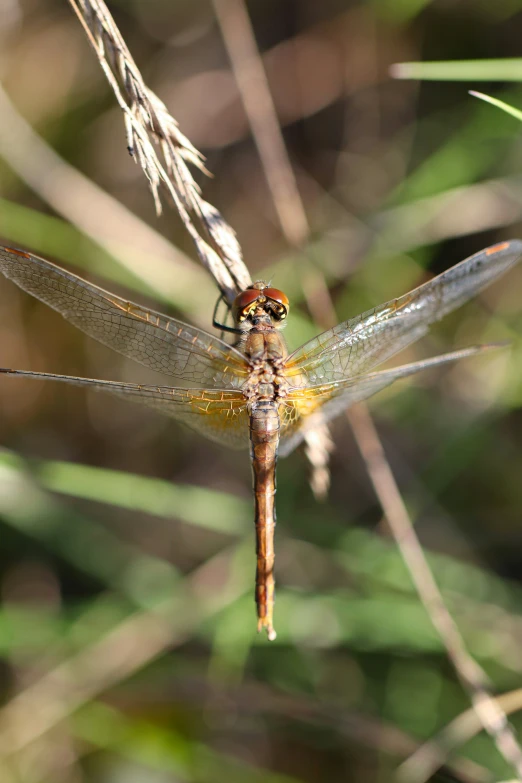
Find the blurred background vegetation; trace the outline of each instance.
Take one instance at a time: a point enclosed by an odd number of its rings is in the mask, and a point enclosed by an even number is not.
[[[278,484],[276,643],[256,634],[253,596],[254,554],[249,461],[143,409],[75,388],[6,378],[0,381],[0,631],[4,780],[38,783],[153,783],[222,781],[286,783],[389,781],[398,764],[469,705],[389,535],[346,419],[335,421],[331,495],[319,506],[308,486],[309,468],[301,452],[279,463]],[[314,274],[325,275],[340,320],[393,297],[491,243],[522,234],[522,143],[517,120],[467,94],[477,88],[521,108],[520,63],[512,62],[502,81],[393,81],[388,70],[394,62],[515,57],[521,53],[522,0],[452,0],[256,0],[247,4],[313,235],[301,253],[289,248],[282,235],[213,10],[205,0],[112,0],[111,10],[148,84],[167,104],[185,134],[205,155],[213,180],[196,173],[205,196],[236,230],[253,277],[267,277],[290,295],[294,306],[286,334],[292,348],[319,331],[304,302],[314,296]],[[438,583],[471,651],[502,692],[511,692],[514,726],[519,727],[521,657],[522,361],[521,267],[435,328],[431,336],[400,355],[404,362],[477,342],[509,339],[514,348],[420,376],[380,394],[371,405],[384,445]],[[13,126],[8,111],[0,113],[0,234],[3,242],[28,247],[113,289],[208,328],[217,289],[195,263],[190,241],[172,209],[157,220],[145,180],[126,152],[122,116],[80,27],[66,0],[1,0],[0,71],[3,87],[18,111],[59,155],[173,244],[123,229],[117,214],[107,209],[87,237],[42,196],[42,187],[88,218],[99,209],[96,192],[76,203],[65,181],[42,179],[34,162],[40,155]],[[9,367],[139,382],[153,375],[85,337],[54,312],[0,279],[0,364]],[[489,738],[475,729],[433,780],[495,781],[513,777]],[[148,285],[117,263],[131,257],[146,273],[169,260],[165,286]]]

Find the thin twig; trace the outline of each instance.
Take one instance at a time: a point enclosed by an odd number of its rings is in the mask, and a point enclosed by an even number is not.
[[[419,746],[412,755],[400,765],[397,771],[398,780],[402,783],[427,783],[441,766],[445,764],[449,756],[455,753],[456,749],[470,740],[483,729],[482,723],[478,718],[476,710],[471,708],[456,717],[433,738]],[[522,689],[517,689],[497,696],[496,700],[501,709],[507,714],[522,710]]]
[[[103,0],[69,0],[97,56],[104,73],[124,114],[128,150],[144,171],[153,196],[157,212],[161,212],[160,188],[169,195],[194,243],[201,261],[214,278],[229,302],[250,283],[250,275],[242,259],[241,249],[234,232],[215,207],[202,199],[199,187],[193,178],[187,163],[194,165],[204,172],[203,157],[180,131],[177,123],[157,96],[148,88]],[[161,152],[162,161],[157,153],[158,148]]]
[[[370,478],[419,595],[469,696],[478,719],[494,740],[499,751],[522,779],[522,751],[502,709],[490,694],[491,684],[485,673],[468,653],[459,630],[445,605],[413,528],[367,407],[361,404],[347,413],[356,441],[367,467]],[[309,226],[279,126],[268,84],[245,5],[243,0],[213,0],[239,87],[281,224],[287,238],[295,243],[304,241],[309,235]],[[323,302],[325,327],[332,325],[334,310],[327,289],[325,285],[320,287]]]
[[[410,520],[373,422],[365,406],[357,406],[347,413],[374,488],[393,534],[413,581],[418,594],[429,616],[441,639],[461,681],[469,696],[478,719],[483,727],[494,740],[497,748],[504,758],[516,771],[522,780],[522,751],[504,712],[497,700],[490,695],[492,684],[483,670],[467,651],[459,629],[447,609]],[[418,779],[411,776],[410,781]]]
[[[301,245],[309,236],[309,226],[293,172],[288,160],[288,155],[275,110],[266,75],[258,50],[250,20],[243,0],[214,0],[215,11],[229,56],[245,110],[262,163],[281,226],[288,241],[295,246]]]

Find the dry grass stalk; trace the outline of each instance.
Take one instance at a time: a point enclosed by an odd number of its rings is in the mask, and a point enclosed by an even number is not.
[[[244,107],[261,160],[275,209],[283,232],[290,245],[299,246],[309,238],[309,225],[293,171],[288,159],[288,155],[265,72],[257,47],[248,12],[242,0],[214,0],[214,7]]]
[[[366,406],[358,404],[347,414],[373,486],[418,594],[441,640],[463,686],[468,694],[478,722],[492,738],[500,754],[517,771],[518,779],[522,781],[522,752],[513,729],[499,700],[491,695],[492,684],[486,673],[468,652],[459,629],[448,610],[429,566],[388,462],[377,432]],[[408,772],[408,783],[421,783],[426,780],[419,766]]]
[[[450,756],[454,756],[458,748],[468,742],[481,731],[483,727],[474,708],[470,708],[456,717],[435,736],[418,747],[399,767],[397,771],[397,779],[399,783],[428,783],[439,769],[445,764]],[[506,715],[520,711],[522,707],[522,688],[496,696],[497,702]]]
[[[203,157],[180,131],[177,123],[160,99],[147,87],[116,25],[103,0],[69,0],[82,25],[95,52],[106,77],[124,114],[128,150],[144,171],[153,196],[157,212],[161,212],[161,190],[165,191],[170,197],[196,246],[199,257],[229,302],[251,282],[250,275],[242,259],[241,249],[234,232],[215,207],[204,200],[187,164],[194,165],[204,172]]]

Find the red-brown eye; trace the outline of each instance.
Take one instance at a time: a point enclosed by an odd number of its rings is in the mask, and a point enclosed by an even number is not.
[[[264,296],[279,303],[284,307],[288,309],[289,305],[289,300],[287,296],[281,291],[277,289],[273,288],[265,288],[262,292]]]
[[[251,304],[257,300],[261,293],[259,290],[247,289],[238,295],[235,299],[233,303],[233,310],[241,310]]]
[[[248,310],[257,300],[261,294],[260,290],[252,289],[247,289],[240,293],[234,300],[232,308],[233,316],[236,321],[241,321],[245,319]]]

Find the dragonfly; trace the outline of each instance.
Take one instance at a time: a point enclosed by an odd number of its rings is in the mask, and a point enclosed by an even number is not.
[[[277,457],[291,454],[319,419],[326,423],[357,402],[363,401],[396,381],[426,369],[476,355],[492,346],[474,346],[377,372],[374,368],[425,335],[432,324],[467,301],[514,265],[522,257],[522,240],[510,240],[484,249],[408,293],[337,325],[289,353],[280,332],[289,312],[289,300],[283,292],[259,280],[237,296],[231,309],[239,339],[234,346],[205,331],[117,296],[36,255],[15,248],[0,246],[0,271],[22,289],[47,304],[89,336],[149,368],[188,383],[188,387],[146,385],[2,368],[1,373],[27,378],[62,382],[105,392],[143,404],[177,420],[218,443],[235,448],[249,448],[252,465],[257,559],[255,589],[258,631],[265,630],[269,640],[274,640],[274,551],[276,472]]]

